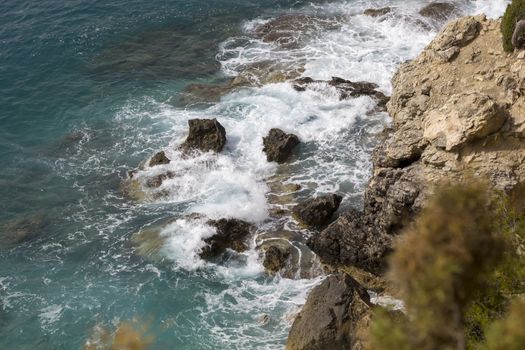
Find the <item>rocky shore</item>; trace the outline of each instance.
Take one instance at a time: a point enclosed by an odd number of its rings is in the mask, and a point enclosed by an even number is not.
[[[500,22],[481,16],[465,17],[447,24],[417,58],[401,66],[393,79],[393,93],[387,107],[393,122],[392,128],[384,133],[384,142],[375,150],[373,158],[374,172],[366,191],[362,210],[350,210],[343,214],[332,224],[309,240],[308,244],[324,263],[341,273],[332,276],[312,291],[306,304],[294,323],[286,349],[324,349],[328,348],[363,349],[359,330],[370,316],[366,295],[358,298],[347,289],[358,290],[353,281],[342,288],[336,287],[347,277],[341,272],[356,268],[380,277],[385,271],[388,253],[393,249],[393,240],[425,205],[425,199],[439,183],[479,178],[498,189],[510,193],[525,181],[525,64],[523,52],[510,54],[504,53],[501,41]],[[346,323],[342,322],[338,312],[342,305],[348,306]],[[376,15],[383,15],[389,11],[383,10]],[[336,345],[345,338],[344,345]]]
[[[209,104],[235,89],[286,81],[297,93],[318,89],[329,89],[340,100],[366,96],[376,102],[374,112],[388,111],[392,119],[392,126],[380,136],[382,141],[373,153],[373,174],[365,191],[362,209],[350,209],[337,214],[343,198],[334,192],[311,198],[298,198],[299,185],[286,182],[286,171],[265,180],[269,188],[270,218],[281,225],[269,231],[260,230],[256,225],[229,217],[211,220],[192,214],[180,220],[198,220],[216,233],[203,238],[199,256],[205,260],[220,261],[220,255],[241,253],[252,248],[258,252],[260,261],[270,276],[278,274],[284,278],[311,278],[326,273],[332,274],[311,291],[306,303],[293,322],[286,348],[291,350],[338,349],[365,349],[368,328],[374,304],[384,305],[394,292],[383,278],[396,236],[420,212],[433,188],[440,183],[478,178],[509,194],[525,181],[525,56],[521,53],[508,54],[503,51],[499,21],[480,16],[464,17],[448,23],[417,58],[400,66],[392,81],[392,97],[387,97],[373,82],[355,82],[336,77],[329,80],[316,80],[301,76],[301,69],[271,66],[249,67],[242,74],[223,85],[189,85],[184,94],[188,104],[204,100]],[[165,196],[163,183],[182,175],[169,170],[171,152],[159,151],[136,170],[130,171],[122,189],[133,199],[143,200]],[[228,147],[227,131],[217,119],[190,119],[187,139],[173,151],[180,161],[208,152],[214,156]],[[301,151],[302,142],[298,135],[273,127],[261,141],[266,159],[284,169]],[[283,33],[296,27],[332,25],[332,18],[316,19],[290,15],[277,18],[255,30],[256,36],[286,47],[295,45],[301,37],[291,39]],[[161,225],[136,233],[134,240],[138,253],[151,258],[158,255],[165,240]],[[459,11],[453,4],[436,2],[422,9],[419,15],[429,18],[422,26],[439,25]],[[364,14],[380,19],[386,16],[399,16],[394,8],[369,9]]]

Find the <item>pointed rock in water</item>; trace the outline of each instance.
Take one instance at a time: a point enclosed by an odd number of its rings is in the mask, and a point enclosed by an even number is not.
[[[160,151],[153,156],[149,162],[149,166],[151,167],[159,165],[163,165],[168,164],[170,163],[170,159],[166,156],[164,151]]]
[[[280,164],[285,162],[291,155],[294,149],[300,142],[297,136],[293,134],[287,134],[283,131],[276,128],[274,128],[269,131],[269,135],[263,138],[263,146],[264,144],[263,152],[265,152],[267,156],[267,160],[270,162],[274,161]]]
[[[217,233],[211,237],[207,238],[204,240],[207,245],[205,246],[200,254],[201,258],[208,259],[213,258],[218,256],[226,251],[226,249],[230,249],[240,252],[242,252],[249,248],[245,242],[248,235],[252,232],[253,226],[250,224],[244,221],[236,219],[220,219],[218,220],[211,220],[207,222],[207,224],[216,228]]]
[[[295,218],[302,224],[310,227],[321,226],[329,221],[337,210],[342,200],[342,196],[335,194],[328,195],[308,200],[295,206],[292,211]]]
[[[270,246],[265,252],[265,257],[263,263],[263,265],[269,273],[273,274],[278,272],[286,266],[286,263],[291,253],[289,247],[285,250],[280,248],[276,246]]]
[[[188,121],[189,127],[189,133],[187,138],[184,143],[179,147],[186,152],[195,150],[199,150],[203,152],[210,152],[208,151],[218,152],[222,151],[226,143],[226,132],[223,126],[215,119],[192,119]]]
[[[347,274],[330,275],[311,291],[304,306],[293,322],[286,345],[286,350],[313,350],[336,349],[364,349],[367,341],[365,336],[371,316],[371,306],[370,297],[366,289]]]

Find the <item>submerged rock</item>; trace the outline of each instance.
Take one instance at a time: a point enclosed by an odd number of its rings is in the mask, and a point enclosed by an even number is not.
[[[283,163],[288,160],[296,146],[299,145],[300,142],[297,136],[293,134],[287,134],[281,130],[276,128],[274,128],[269,131],[269,135],[263,138],[263,146],[264,144],[263,152],[265,152],[267,156],[267,160],[270,162],[274,161],[278,163]]]
[[[146,180],[146,186],[152,188],[158,188],[162,185],[165,180],[174,178],[175,176],[174,172],[169,171],[168,172],[151,177]]]
[[[204,240],[207,245],[203,248],[200,254],[201,257],[207,259],[214,258],[220,255],[226,251],[226,249],[230,249],[240,252],[242,252],[249,248],[245,240],[253,230],[253,226],[250,224],[244,221],[236,219],[220,219],[218,220],[211,220],[207,222],[207,224],[216,228],[217,233],[211,237],[207,238]]]
[[[367,329],[371,315],[371,308],[370,297],[365,289],[349,275],[339,274],[328,277],[311,291],[304,306],[294,321],[286,345],[286,350],[315,350],[338,349],[363,349],[365,341],[363,329]]]
[[[292,211],[295,218],[303,225],[311,227],[320,226],[327,223],[332,217],[339,207],[342,200],[342,196],[335,194],[332,194],[308,200],[295,206]]]
[[[226,132],[223,126],[215,119],[192,119],[188,121],[189,127],[189,133],[184,143],[179,147],[185,152],[197,150],[204,152],[210,152],[208,151],[218,152],[222,151],[226,143]]]
[[[151,167],[159,165],[165,165],[170,163],[170,159],[166,156],[164,151],[161,151],[157,153],[150,159],[149,164],[150,168]]]
[[[285,15],[277,17],[258,27],[255,31],[256,36],[265,42],[269,42],[274,43],[284,48],[297,48],[305,39],[317,31],[335,30],[341,26],[340,22],[337,17],[322,17],[309,15],[295,14],[293,15]]]
[[[394,10],[390,7],[385,7],[376,9],[374,8],[366,9],[363,14],[367,16],[374,17],[378,17],[383,16],[392,12]]]

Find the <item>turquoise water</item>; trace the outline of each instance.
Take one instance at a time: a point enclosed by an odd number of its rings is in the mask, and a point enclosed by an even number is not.
[[[155,339],[152,349],[282,349],[290,323],[289,318],[304,301],[307,291],[320,280],[293,280],[265,277],[254,249],[237,260],[212,265],[196,260],[192,245],[199,224],[183,222],[167,233],[169,240],[155,258],[140,256],[130,237],[137,231],[196,211],[210,217],[237,216],[268,230],[283,226],[293,230],[291,221],[275,222],[270,218],[265,179],[275,173],[287,175],[287,181],[302,184],[305,196],[333,190],[345,195],[345,206],[357,206],[370,172],[369,154],[375,143],[374,137],[388,122],[387,116],[374,110],[374,102],[366,98],[340,102],[327,92],[296,93],[288,84],[274,84],[233,93],[211,107],[186,108],[179,103],[178,95],[189,82],[220,82],[239,73],[249,62],[284,61],[300,64],[306,75],[325,80],[333,75],[375,82],[388,94],[389,81],[398,64],[413,56],[436,34],[398,21],[373,22],[359,15],[370,1],[296,1],[272,0],[110,1],[6,0],[0,6],[0,226],[0,349],[81,349],[98,325],[113,330],[118,322],[136,318],[147,324]],[[168,198],[138,203],[126,198],[119,189],[127,172],[159,149],[169,147],[183,140],[188,117],[218,117],[231,135],[226,153],[212,160],[214,167],[180,161],[189,176],[169,184]],[[338,29],[320,30],[298,49],[284,50],[252,39],[249,28],[277,15],[300,13],[343,16]],[[306,141],[303,155],[287,170],[266,164],[260,149],[260,137],[273,126],[288,127]],[[378,1],[376,5],[397,4],[410,15],[415,15],[410,6],[421,1]],[[473,12],[489,7],[497,14],[500,8],[479,0],[465,10]],[[257,320],[264,313],[272,317],[264,327]],[[208,154],[198,159],[209,165]]]

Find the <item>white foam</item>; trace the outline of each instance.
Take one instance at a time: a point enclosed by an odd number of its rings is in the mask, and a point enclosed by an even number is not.
[[[508,0],[476,0],[472,3],[474,3],[474,9],[473,13],[478,14],[482,13],[486,14],[489,18],[498,18],[503,15],[507,6],[512,1]]]

